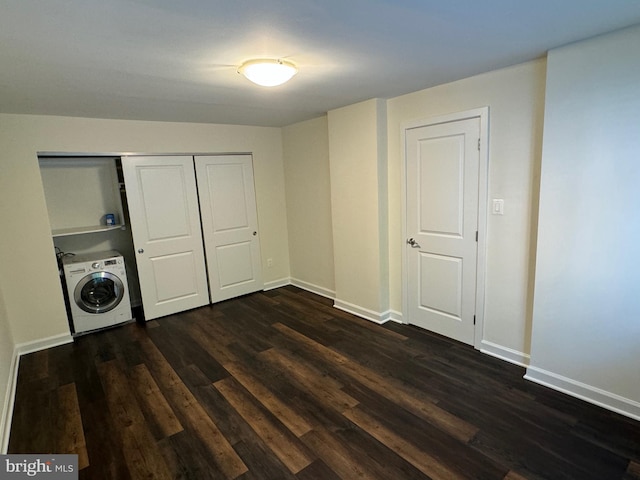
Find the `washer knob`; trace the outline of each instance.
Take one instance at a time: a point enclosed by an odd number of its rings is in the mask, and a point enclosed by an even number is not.
[[[99,262],[95,262],[92,264],[92,268],[94,269],[98,269],[100,268],[100,264]]]

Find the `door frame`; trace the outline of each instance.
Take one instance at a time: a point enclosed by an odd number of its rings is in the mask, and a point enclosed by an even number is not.
[[[407,250],[405,244],[407,238],[407,159],[406,136],[407,130],[470,119],[478,118],[480,122],[479,171],[478,184],[478,243],[476,273],[476,292],[475,309],[474,348],[479,350],[483,339],[484,325],[486,254],[488,194],[489,152],[489,106],[447,114],[401,123],[401,194],[402,216],[402,236],[401,240],[402,262],[402,291],[403,323],[408,324],[408,288],[409,284]]]

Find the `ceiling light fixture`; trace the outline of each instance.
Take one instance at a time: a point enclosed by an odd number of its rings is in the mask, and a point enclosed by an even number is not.
[[[252,82],[262,86],[271,87],[280,85],[291,79],[298,71],[297,67],[291,62],[279,59],[257,59],[244,62],[238,69],[238,73],[242,74]]]

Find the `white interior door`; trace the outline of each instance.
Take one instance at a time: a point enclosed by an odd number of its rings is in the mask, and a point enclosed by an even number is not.
[[[251,155],[219,155],[214,156],[196,156],[195,161],[203,229],[212,301],[216,302],[263,289],[260,249],[252,161]]]
[[[405,130],[406,166],[406,226],[407,308],[408,322],[468,344],[474,344],[474,319],[476,303],[476,271],[477,251],[480,118],[472,118],[409,129]]]
[[[136,156],[121,158],[127,193],[128,204],[142,299],[146,319],[148,320],[208,304],[209,300],[193,160],[191,156]]]

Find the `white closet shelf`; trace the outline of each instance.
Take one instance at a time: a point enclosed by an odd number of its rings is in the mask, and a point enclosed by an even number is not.
[[[52,231],[52,237],[60,237],[72,235],[84,234],[102,232],[110,231],[120,229],[125,229],[125,224],[120,224],[118,225],[108,226],[102,225],[82,227],[75,227],[60,229],[56,229]]]

